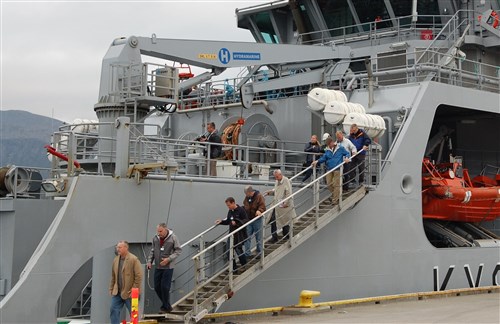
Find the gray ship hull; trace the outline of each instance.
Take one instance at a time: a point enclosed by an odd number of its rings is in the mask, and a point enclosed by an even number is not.
[[[483,271],[477,286],[497,285],[500,247],[439,249],[430,245],[423,228],[421,192],[421,161],[437,107],[443,105],[473,109],[498,114],[498,94],[481,93],[480,105],[477,99],[478,91],[430,82],[424,82],[418,85],[388,88],[377,94],[377,104],[373,106],[373,112],[380,113],[394,111],[396,103],[411,108],[408,118],[387,157],[379,185],[351,210],[346,212],[237,293],[222,309],[227,310],[294,304],[301,289],[321,290],[320,301],[434,290],[436,282],[441,286],[445,274],[451,267],[455,268],[444,289],[469,287],[467,266],[475,282],[481,266]],[[131,243],[146,244],[154,234],[154,224],[168,220],[170,226],[181,239],[192,237],[213,224],[214,219],[222,217],[225,213],[223,202],[226,196],[243,197],[242,190],[245,181],[227,182],[203,182],[181,180],[146,180],[139,184],[133,179],[116,179],[109,177],[79,175],[73,180],[68,197],[12,290],[1,302],[3,323],[51,323],[54,318],[54,308],[61,293],[74,274],[89,259],[94,257],[92,321],[98,323],[106,319],[110,301],[107,296],[108,264],[116,241],[125,237]],[[38,301],[29,313],[21,306],[27,298]],[[360,91],[352,95],[359,103],[367,99],[367,94]],[[253,184],[262,191],[272,182],[258,182]],[[499,127],[498,118],[494,118],[487,127]],[[436,266],[439,272],[437,280],[434,274]],[[414,93],[413,97],[401,94]]]

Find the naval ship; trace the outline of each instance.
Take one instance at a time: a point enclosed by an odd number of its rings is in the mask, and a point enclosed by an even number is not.
[[[174,310],[167,314],[158,314],[160,304],[152,288],[152,275],[145,269],[140,306],[142,317],[166,321],[198,322],[208,313],[294,304],[301,289],[319,290],[323,301],[415,292],[499,285],[500,257],[498,206],[500,199],[500,30],[498,26],[499,1],[488,0],[376,0],[289,0],[236,9],[237,26],[252,33],[255,43],[211,41],[132,36],[113,40],[103,60],[98,98],[94,107],[98,122],[83,121],[62,127],[46,145],[53,166],[46,170],[24,166],[4,166],[0,171],[0,322],[5,323],[55,323],[58,317],[87,318],[93,323],[109,323],[109,279],[115,244],[120,240],[130,241],[130,249],[144,264],[158,223],[166,222],[179,238],[184,249],[175,266],[171,293]],[[260,258],[250,257],[247,266],[234,269],[234,235],[213,221],[226,215],[225,199],[231,195],[241,204],[247,184],[262,192],[274,188],[273,172],[278,169],[293,182],[293,194],[285,199],[266,199],[267,209],[263,216],[264,247]],[[357,170],[341,163],[336,170],[352,170],[340,187],[340,202],[332,206],[322,169],[313,169],[312,177],[303,183],[305,146],[312,134],[320,135],[348,129],[355,123],[372,137],[372,144],[357,155],[366,153],[365,168]],[[271,239],[272,211],[292,199],[296,216],[289,222],[290,238]],[[212,121],[222,137],[219,156],[209,161],[205,153],[220,144],[199,141]],[[236,230],[243,231],[253,220]]]

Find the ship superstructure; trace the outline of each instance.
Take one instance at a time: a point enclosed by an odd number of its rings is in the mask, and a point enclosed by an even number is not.
[[[50,171],[13,167],[5,169],[5,197],[0,198],[1,243],[0,314],[3,323],[49,323],[73,310],[97,323],[107,322],[109,305],[108,284],[115,242],[124,239],[132,243],[131,250],[144,261],[157,223],[167,222],[184,244],[182,258],[176,267],[172,295],[176,301],[174,313],[160,317],[196,321],[212,311],[293,304],[300,289],[319,289],[324,300],[490,285],[498,285],[500,266],[499,220],[464,224],[423,219],[422,196],[422,160],[426,157],[440,163],[459,156],[470,175],[478,175],[488,165],[500,166],[500,33],[496,14],[499,4],[494,1],[303,1],[277,1],[236,11],[239,27],[249,29],[257,43],[183,40],[133,36],[114,40],[103,60],[98,101],[94,107],[100,122],[66,126],[54,135],[50,153],[57,153]],[[266,240],[263,258],[252,260],[246,270],[232,269],[233,237],[212,223],[227,212],[223,202],[229,195],[243,201],[243,187],[249,184],[263,192],[274,185],[272,171],[279,169],[292,180],[297,213],[289,240],[269,243],[270,223],[264,226]],[[302,149],[311,135],[348,129],[353,120],[376,132],[367,154],[365,183],[358,183],[354,175],[337,206],[329,205],[321,171],[315,169],[311,182],[301,183],[306,153]],[[212,120],[225,140],[216,166],[217,177],[212,177],[203,151],[210,148],[196,140]],[[159,307],[149,281],[144,284],[142,301],[145,315],[155,313]],[[348,103],[362,105],[364,112],[348,111]],[[145,57],[163,58],[164,64],[144,62]],[[195,75],[188,66],[197,66],[207,71]],[[27,225],[34,230],[28,238],[22,234]],[[384,125],[374,126],[370,122],[378,118]],[[237,70],[232,77],[225,77],[230,70]],[[319,93],[313,106],[313,91]],[[31,308],[22,307],[30,299]]]

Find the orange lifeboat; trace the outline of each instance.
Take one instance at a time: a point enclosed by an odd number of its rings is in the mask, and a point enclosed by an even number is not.
[[[466,222],[471,222],[490,221],[500,217],[500,186],[495,179],[489,178],[483,175],[479,178],[474,178],[475,181],[471,181],[467,169],[463,169],[463,177],[456,176],[457,170],[461,166],[459,162],[445,163],[434,165],[427,157],[423,159],[422,193],[423,217],[428,218],[442,220]],[[477,184],[481,183],[481,186],[472,184]]]

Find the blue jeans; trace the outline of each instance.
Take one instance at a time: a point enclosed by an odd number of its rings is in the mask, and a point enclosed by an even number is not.
[[[162,302],[162,306],[160,306],[169,312],[172,308],[170,301],[170,292],[171,284],[173,273],[173,269],[155,269],[154,278],[154,288],[157,295]]]
[[[262,250],[262,225],[263,219],[264,218],[260,217],[259,218],[249,225],[247,227],[247,238],[244,243],[245,251],[246,256],[249,257],[251,256],[251,242],[253,234],[255,234],[256,242],[256,248],[257,254],[260,254]]]
[[[112,296],[112,300],[110,310],[110,316],[111,324],[120,324],[120,315],[124,304],[130,313],[131,311],[131,300],[130,298],[123,300],[120,295],[119,293],[118,295]]]

